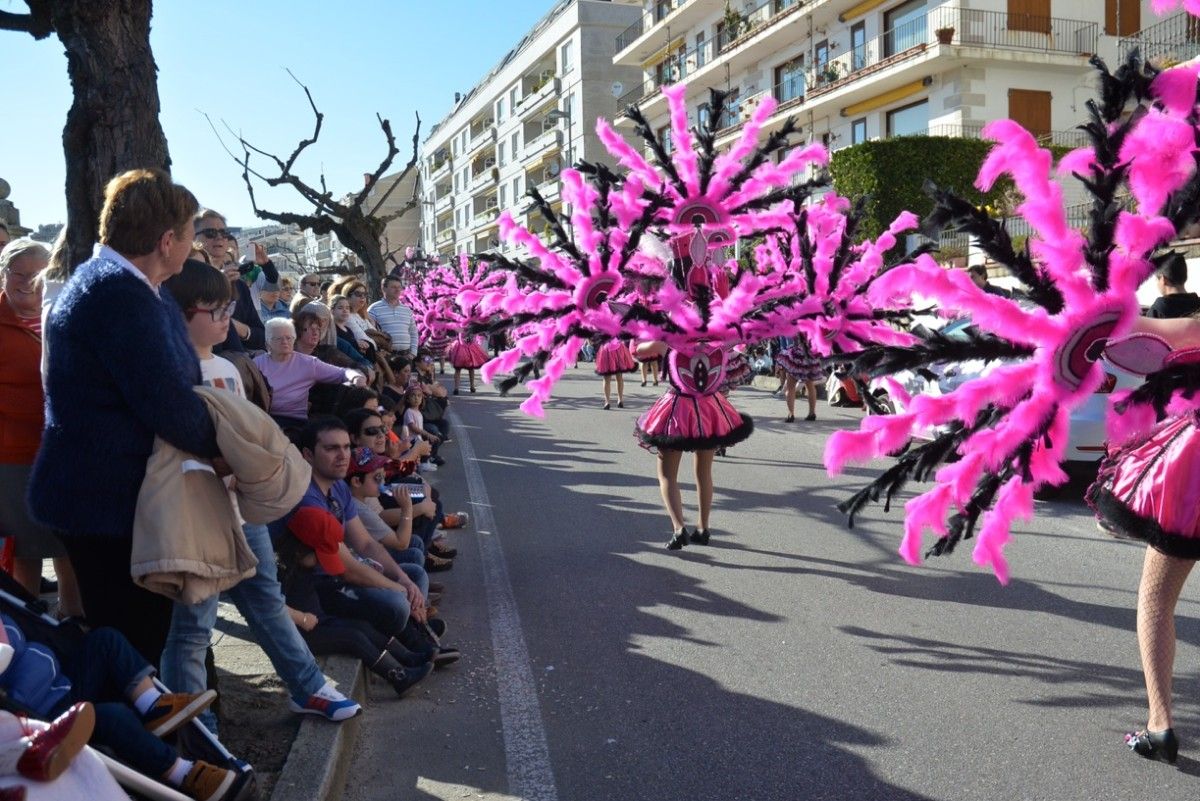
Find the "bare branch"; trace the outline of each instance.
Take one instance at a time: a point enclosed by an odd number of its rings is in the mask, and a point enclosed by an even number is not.
[[[419,148],[419,137],[421,122],[419,112],[415,112],[416,121],[414,133],[412,139],[412,155],[407,165],[394,182],[368,213],[368,216],[374,216],[386,201],[394,189],[398,186],[417,163]],[[391,135],[390,122],[380,119],[381,125],[385,125],[385,132],[388,136],[389,146],[389,153],[385,164],[381,164],[379,170],[374,174],[375,178],[362,192],[362,199],[365,200],[366,194],[382,174],[382,172],[398,152]],[[418,195],[418,188],[414,184],[414,200]],[[413,203],[405,207],[405,211],[411,208]]]
[[[49,5],[45,0],[27,0],[26,5],[30,8],[31,14],[19,14],[10,12],[0,11],[0,30],[5,30],[28,33],[36,40],[41,40],[49,37],[54,32],[54,28]]]

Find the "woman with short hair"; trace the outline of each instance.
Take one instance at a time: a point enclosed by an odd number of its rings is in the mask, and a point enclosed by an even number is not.
[[[197,199],[162,170],[137,169],[120,174],[106,184],[97,245],[93,257],[78,267],[56,300],[43,333],[49,349],[45,391],[46,424],[30,482],[29,501],[34,518],[58,531],[77,575],[84,613],[92,627],[108,625],[121,630],[149,662],[157,665],[170,623],[172,601],[134,585],[130,573],[133,521],[139,492],[156,437],[198,458],[211,459],[219,456],[212,419],[193,387],[200,382],[200,368],[177,303],[159,287],[165,279],[179,272],[192,247]]]
[[[366,377],[357,370],[330,365],[315,357],[296,350],[297,331],[291,320],[276,318],[266,323],[268,352],[253,359],[272,389],[271,416],[286,430],[302,428],[308,421],[308,393],[318,383],[348,383],[360,386],[366,385]]]
[[[69,616],[82,613],[73,571],[63,545],[54,532],[30,518],[25,496],[33,463],[40,443],[44,421],[41,366],[42,348],[41,288],[39,277],[49,263],[50,253],[44,245],[29,238],[22,238],[11,241],[0,255],[0,397],[0,533],[15,538],[13,577],[32,594],[39,595],[44,558],[53,558],[59,585],[60,609]]]

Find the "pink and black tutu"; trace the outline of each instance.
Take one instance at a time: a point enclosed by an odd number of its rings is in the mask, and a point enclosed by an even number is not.
[[[595,371],[598,375],[605,376],[632,372],[636,370],[637,366],[627,347],[618,340],[613,339],[606,342],[596,350]]]
[[[775,361],[790,377],[799,382],[813,381],[822,382],[826,380],[827,373],[821,362],[812,352],[805,341],[801,338],[797,338],[795,344],[779,353],[776,357]]]
[[[642,446],[661,450],[700,451],[732,446],[746,439],[753,432],[753,421],[749,416],[738,412],[720,391],[724,383],[725,353],[718,348],[710,349],[701,348],[691,355],[672,350],[667,356],[667,376],[671,386],[638,420],[635,433]]]
[[[753,383],[754,373],[744,355],[734,350],[729,355],[726,363],[725,372],[720,392],[729,392],[739,387]]]
[[[488,356],[474,340],[455,339],[446,350],[446,358],[455,369],[478,369],[488,361]]]
[[[1136,438],[1104,459],[1096,482],[1088,489],[1087,500],[1095,511],[1102,527],[1117,537],[1141,540],[1163,553],[1185,559],[1200,560],[1200,413],[1194,412],[1167,420],[1143,437]]]
[[[428,337],[421,346],[428,351],[430,355],[436,358],[440,358],[444,356],[448,347],[455,341],[452,337],[441,335]]]
[[[649,364],[658,363],[662,356],[656,355],[645,357],[639,357],[636,352],[638,345],[636,342],[630,342],[629,347],[630,354],[637,363],[642,364]]]

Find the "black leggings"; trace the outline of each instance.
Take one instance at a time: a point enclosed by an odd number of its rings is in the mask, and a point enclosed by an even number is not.
[[[388,673],[398,665],[387,647],[393,641],[370,624],[361,620],[325,616],[312,631],[301,631],[302,636],[315,656],[334,655],[344,655],[359,659],[373,672],[386,678]]]

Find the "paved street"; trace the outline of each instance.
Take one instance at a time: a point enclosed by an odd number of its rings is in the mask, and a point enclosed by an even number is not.
[[[348,800],[523,797],[549,801],[795,799],[1196,799],[1200,792],[1200,579],[1194,579],[1180,604],[1176,726],[1185,741],[1178,768],[1144,762],[1124,750],[1121,733],[1144,722],[1144,700],[1134,632],[1134,605],[1142,549],[1102,537],[1079,498],[1040,502],[1036,521],[1018,526],[1009,552],[1014,580],[1006,588],[970,561],[969,549],[915,569],[897,557],[902,514],[873,508],[848,532],[833,504],[863,482],[864,470],[831,482],[820,465],[825,433],[855,422],[859,413],[820,406],[818,423],[784,425],[782,400],[754,388],[734,393],[735,406],[756,418],[757,432],[717,464],[713,545],[672,554],[662,547],[669,535],[649,457],[630,436],[634,420],[657,394],[632,382],[626,410],[601,411],[598,380],[583,363],[562,382],[543,422],[520,415],[517,398],[498,398],[491,389],[454,401],[461,427],[436,482],[454,507],[470,509],[477,525],[450,536],[460,553],[441,606],[464,658],[399,702],[377,681],[346,791]]]

